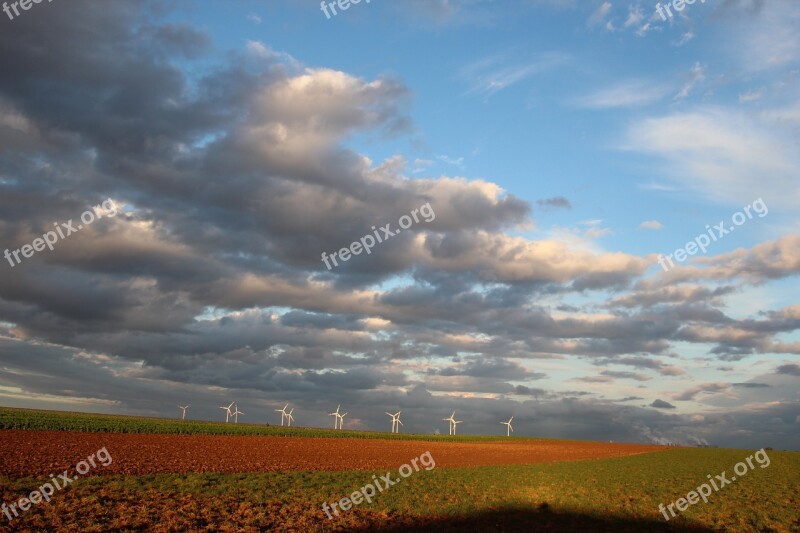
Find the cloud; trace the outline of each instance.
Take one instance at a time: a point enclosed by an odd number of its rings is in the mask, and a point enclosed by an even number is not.
[[[651,407],[659,409],[674,409],[677,408],[673,405],[667,402],[660,399],[655,399],[650,405]]]
[[[776,368],[776,374],[779,374],[795,376],[800,376],[800,365],[794,364],[785,364],[787,365],[782,365]]]
[[[334,401],[359,414],[362,429],[385,427],[382,411],[403,408],[408,431],[430,431],[432,410],[470,409],[472,432],[496,431],[498,416],[517,411],[523,432],[572,438],[791,446],[798,440],[792,370],[752,378],[755,385],[731,385],[725,394],[682,393],[703,403],[703,420],[638,404],[697,386],[699,359],[704,377],[726,358],[797,352],[798,311],[792,306],[774,309],[758,301],[749,318],[731,309],[731,296],[754,285],[800,273],[797,232],[653,275],[654,257],[599,245],[596,238],[609,233],[605,211],[583,214],[573,228],[539,230],[529,202],[488,175],[480,180],[442,174],[406,175],[447,162],[392,153],[377,161],[355,147],[402,144],[417,131],[412,118],[413,88],[390,76],[366,77],[322,65],[310,67],[268,43],[252,39],[233,51],[219,48],[207,33],[153,8],[161,3],[75,0],[17,20],[0,37],[0,236],[13,250],[109,197],[123,206],[118,216],[82,230],[52,252],[37,255],[0,276],[0,397],[4,404],[165,416],[165,406],[191,401],[197,417],[219,419],[219,404],[236,396],[255,423],[270,422],[273,410],[288,401],[299,406],[304,425],[325,425]],[[796,105],[764,107],[741,123],[778,124],[777,130],[722,129],[731,113],[700,107],[679,117],[698,116],[714,137],[694,136],[692,120],[671,132],[662,121],[650,132],[660,155],[700,159],[700,151],[730,158],[766,162],[796,124]],[[336,250],[427,203],[437,214],[329,273],[319,254]],[[523,58],[504,54],[471,72],[479,90],[492,92],[488,80],[507,88],[561,63],[519,75],[517,67],[546,62],[546,55]],[[780,196],[789,196],[795,181],[773,182],[775,173],[760,173],[760,187],[784,183]],[[444,2],[438,9],[454,8],[453,21],[479,4]],[[533,205],[567,209],[569,199],[553,196]],[[775,143],[739,144],[766,131]],[[726,384],[748,365],[731,361]],[[683,149],[686,135],[699,149]],[[731,173],[709,173],[724,183]]]
[[[650,221],[645,221],[641,223],[639,227],[644,229],[655,230],[660,230],[664,227],[662,223],[656,220],[648,220]]]
[[[694,400],[699,394],[704,393],[712,394],[730,389],[730,385],[725,383],[704,383],[693,387],[692,387],[680,393],[673,395],[673,400],[686,401]]]
[[[746,103],[757,102],[763,99],[764,93],[763,87],[762,89],[747,92],[739,95],[739,103]]]
[[[755,198],[763,197],[768,205],[783,206],[793,205],[800,201],[800,190],[791,185],[794,181],[794,170],[800,166],[800,157],[788,148],[787,140],[790,135],[786,126],[766,115],[760,116],[747,115],[717,107],[700,107],[694,111],[638,120],[633,123],[627,133],[627,148],[650,154],[665,160],[665,174],[676,181],[701,192],[714,201],[740,206],[749,204]],[[780,195],[764,195],[769,190],[786,191]]]
[[[573,100],[574,105],[585,108],[598,109],[629,108],[650,105],[663,99],[669,93],[669,87],[642,80],[630,80],[614,86],[606,88],[586,96]]]
[[[588,21],[588,26],[593,26],[601,24],[605,21],[611,10],[612,6],[610,2],[606,1],[601,4],[593,13]]]
[[[544,208],[565,209],[571,210],[572,206],[571,202],[566,198],[562,196],[551,197],[553,198],[541,199],[536,202],[539,206]]]
[[[601,376],[607,376],[612,378],[629,379],[640,381],[647,381],[651,379],[651,378],[643,374],[631,372],[623,371],[615,371],[605,370],[601,372]]]
[[[686,44],[692,40],[696,36],[691,30],[682,34],[680,39],[672,43],[673,46],[680,47]]]
[[[795,30],[800,22],[800,7],[797,3],[789,1],[779,1],[777,2],[758,2],[757,9],[749,9],[746,2],[728,2],[723,6],[729,19],[730,37],[734,37],[740,52],[736,55],[748,70],[755,72],[762,72],[797,65],[797,61],[800,56],[800,37]]]
[[[539,75],[566,64],[569,60],[569,56],[555,51],[539,53],[535,58],[527,60],[514,60],[506,54],[500,54],[484,58],[468,65],[461,69],[461,77],[470,84],[469,94],[478,94],[486,98],[536,75]]]
[[[736,387],[747,388],[761,388],[770,387],[771,385],[763,383],[747,382],[743,382],[745,383],[732,383],[732,386]]]
[[[698,61],[692,68],[689,79],[684,84],[679,92],[674,97],[675,100],[681,100],[686,98],[698,84],[705,80],[705,70]]]

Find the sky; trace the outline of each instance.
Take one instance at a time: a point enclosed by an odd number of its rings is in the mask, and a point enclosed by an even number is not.
[[[0,299],[0,405],[166,417],[180,417],[179,405],[191,404],[187,418],[222,420],[221,406],[237,400],[244,423],[280,423],[276,410],[290,403],[298,426],[328,427],[337,403],[347,412],[346,429],[389,430],[388,412],[402,411],[403,432],[447,432],[446,418],[455,410],[461,434],[504,434],[502,422],[514,415],[515,436],[800,450],[800,216],[800,4],[791,0],[707,0],[661,18],[655,2],[575,0],[365,0],[328,16],[314,0],[182,1],[58,0],[0,16]]]

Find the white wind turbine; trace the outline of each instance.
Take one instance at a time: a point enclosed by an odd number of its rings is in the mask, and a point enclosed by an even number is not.
[[[461,421],[457,421],[454,419],[455,411],[451,414],[451,417],[443,419],[444,420],[449,422],[450,435],[455,435],[456,433],[456,428],[457,424],[463,422]]]
[[[329,416],[333,416],[335,417],[334,424],[334,430],[338,429],[340,413],[339,414],[340,409],[340,405],[338,405],[336,411],[332,413],[329,414]]]
[[[286,408],[288,407],[288,403],[281,409],[277,409],[274,411],[282,413],[281,414],[281,426],[284,426],[284,420],[286,419],[287,415]]]
[[[186,411],[190,406],[191,405],[181,406],[180,405],[177,407],[183,411],[182,418],[182,420],[185,420]]]
[[[400,419],[400,415],[402,411],[397,411],[399,413],[393,414],[386,412],[386,414],[392,418],[392,429],[391,433],[399,433],[399,426],[403,425]]]
[[[513,415],[509,420],[508,422],[501,422],[501,425],[507,425],[507,436],[510,436],[510,432],[513,432],[513,428],[511,424],[512,419],[513,421]]]
[[[226,410],[226,423],[228,423],[230,418],[233,414],[231,411],[231,406],[232,408],[235,402],[231,402],[232,403],[228,406],[226,407],[221,405],[220,409],[222,409]]]
[[[289,427],[291,427],[291,425],[294,420],[292,413],[293,413],[294,408],[292,408],[287,414],[286,412],[287,422],[288,420],[287,425]]]
[[[234,413],[231,414],[234,416],[235,424],[238,424],[238,415],[244,415],[244,413],[239,411],[238,406],[238,404],[236,404],[234,409],[235,409]]]
[[[348,413],[340,414],[340,406],[338,404],[337,409],[334,413],[330,413],[329,416],[335,416],[334,429],[343,429],[343,419]]]

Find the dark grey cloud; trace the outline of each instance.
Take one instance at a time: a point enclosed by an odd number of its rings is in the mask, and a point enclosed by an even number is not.
[[[612,378],[629,379],[640,381],[647,381],[651,379],[651,378],[645,375],[639,373],[624,371],[617,371],[605,370],[600,373],[603,376],[607,376]]]
[[[660,399],[655,399],[650,405],[651,407],[659,409],[674,409],[677,408],[673,405],[667,402]]]
[[[785,365],[781,365],[776,368],[776,373],[779,374],[789,375],[796,376],[800,376],[800,365],[796,364],[787,364]]]

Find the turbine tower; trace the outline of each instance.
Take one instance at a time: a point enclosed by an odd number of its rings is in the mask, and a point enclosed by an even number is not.
[[[182,420],[185,420],[186,411],[190,406],[191,405],[182,406],[180,405],[177,407],[183,411],[182,416]]]
[[[451,417],[443,419],[444,420],[449,422],[449,430],[450,430],[449,434],[451,435],[455,435],[456,433],[456,428],[457,424],[462,422],[464,421],[457,421],[454,419],[455,411],[451,414]]]
[[[449,435],[453,435],[453,430],[454,418],[455,410],[451,415],[451,417],[443,419],[444,421],[448,421],[449,423]]]
[[[277,409],[274,411],[282,413],[281,414],[281,426],[284,426],[284,422],[287,416],[286,408],[288,407],[288,403],[281,409]]]
[[[286,412],[287,422],[288,420],[287,425],[289,427],[291,427],[291,425],[294,420],[292,413],[293,413],[294,408],[292,408],[287,414]]]
[[[501,425],[507,425],[507,436],[510,436],[510,432],[513,432],[513,428],[511,424],[512,419],[513,421],[513,415],[509,420],[508,422],[501,422]]]
[[[238,406],[238,404],[236,404],[234,413],[232,413],[234,417],[235,423],[236,424],[238,424],[238,415],[244,415],[244,413],[239,411]]]
[[[343,414],[345,415],[340,414],[340,405],[338,405],[336,411],[332,413],[329,414],[329,416],[333,416],[335,417],[334,424],[334,429],[342,429],[343,419],[343,418],[347,413]]]
[[[224,409],[226,412],[226,423],[228,423],[230,418],[233,414],[231,410],[235,402],[231,402],[230,406],[224,407],[226,406],[221,406],[220,409]]]
[[[385,413],[392,418],[392,429],[391,433],[399,433],[399,426],[403,425],[400,419],[400,415],[402,411],[398,411],[395,415],[387,412]]]

